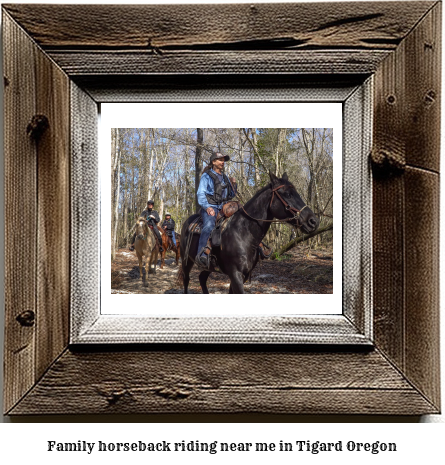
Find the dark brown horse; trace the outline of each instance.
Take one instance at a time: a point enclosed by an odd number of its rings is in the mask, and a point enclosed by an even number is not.
[[[171,237],[167,235],[165,230],[158,226],[160,233],[161,231],[163,252],[162,251],[161,258],[160,269],[163,269],[165,262],[165,256],[168,251],[176,252],[176,265],[178,266],[179,262],[180,252],[180,245],[181,235],[175,232],[176,243],[177,245],[175,246]]]

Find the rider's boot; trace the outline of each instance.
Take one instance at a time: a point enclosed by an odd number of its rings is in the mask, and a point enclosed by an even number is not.
[[[210,266],[210,249],[207,245],[200,250],[195,259],[195,263],[198,267],[199,268],[205,270],[209,270]]]
[[[159,247],[159,251],[161,254],[164,250],[162,246],[162,240],[160,232],[158,231],[156,226],[155,225],[153,230],[154,230],[156,238],[157,238],[157,242]]]

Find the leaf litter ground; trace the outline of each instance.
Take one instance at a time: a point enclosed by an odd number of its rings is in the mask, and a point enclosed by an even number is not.
[[[333,292],[333,259],[332,250],[326,249],[311,251],[301,248],[296,248],[289,252],[280,260],[261,260],[252,273],[251,282],[247,282],[244,287],[247,294],[328,294]],[[160,260],[155,274],[146,275],[144,270],[143,280],[139,276],[138,260],[136,254],[126,249],[119,249],[112,265],[111,279],[112,283],[111,294],[178,294],[183,293],[182,283],[178,281],[178,268],[172,255],[166,257],[164,268],[160,270]],[[212,272],[208,280],[208,286],[210,294],[223,294],[228,293],[230,281],[226,275]],[[193,266],[189,287],[189,293],[198,294],[202,293],[198,278],[200,271]]]

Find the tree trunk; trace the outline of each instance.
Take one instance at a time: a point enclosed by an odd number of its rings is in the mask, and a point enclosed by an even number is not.
[[[129,197],[127,193],[124,198],[123,207],[124,212],[123,223],[124,227],[123,228],[123,240],[128,241],[128,238],[125,237],[126,233],[129,228],[128,223],[128,208],[129,210],[128,199]]]
[[[241,130],[239,130],[238,137],[239,151],[240,169],[240,179],[236,179],[240,190],[243,191],[244,187],[245,179],[244,167],[243,158],[244,151],[243,147],[242,140],[243,139]]]
[[[154,131],[155,130],[151,129],[149,137],[150,150],[149,153],[150,153],[149,157],[148,178],[148,193],[146,201],[151,200],[153,200],[153,189],[152,191],[153,185],[153,166],[154,150],[155,138]]]
[[[158,225],[162,224],[163,219],[164,215],[164,193],[162,189],[162,187],[159,192],[159,200],[160,198],[159,206],[159,210],[160,224]]]
[[[114,260],[116,253],[116,238],[118,225],[119,221],[118,214],[120,184],[120,149],[121,135],[119,129],[113,128],[112,131],[112,143],[111,166],[111,193],[112,197],[111,226],[111,259]]]
[[[302,237],[298,237],[291,241],[274,253],[271,259],[275,259],[279,256],[290,250],[294,247],[299,243],[305,241],[309,239],[325,232],[333,229],[333,223],[332,223],[328,225],[327,226],[307,235],[303,235]]]
[[[282,152],[284,149],[284,145],[286,133],[286,129],[284,128],[280,128],[279,130],[278,128],[277,139],[277,143],[275,157],[275,174],[278,178],[281,174],[281,164]]]
[[[195,161],[195,212],[198,213],[200,209],[200,205],[199,205],[197,197],[197,193],[200,181],[200,177],[202,168],[202,157],[203,135],[203,128],[197,128],[197,143]]]
[[[257,189],[260,185],[260,170],[259,165],[260,167],[260,160],[254,149],[254,155],[255,175],[255,188]],[[251,129],[252,137],[253,144],[256,150],[258,150],[257,139],[256,128],[249,128]]]

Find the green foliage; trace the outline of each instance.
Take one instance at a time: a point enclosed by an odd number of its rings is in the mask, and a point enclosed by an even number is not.
[[[285,261],[291,259],[292,257],[293,256],[284,254],[280,256],[277,252],[274,252],[274,259],[278,261]]]

